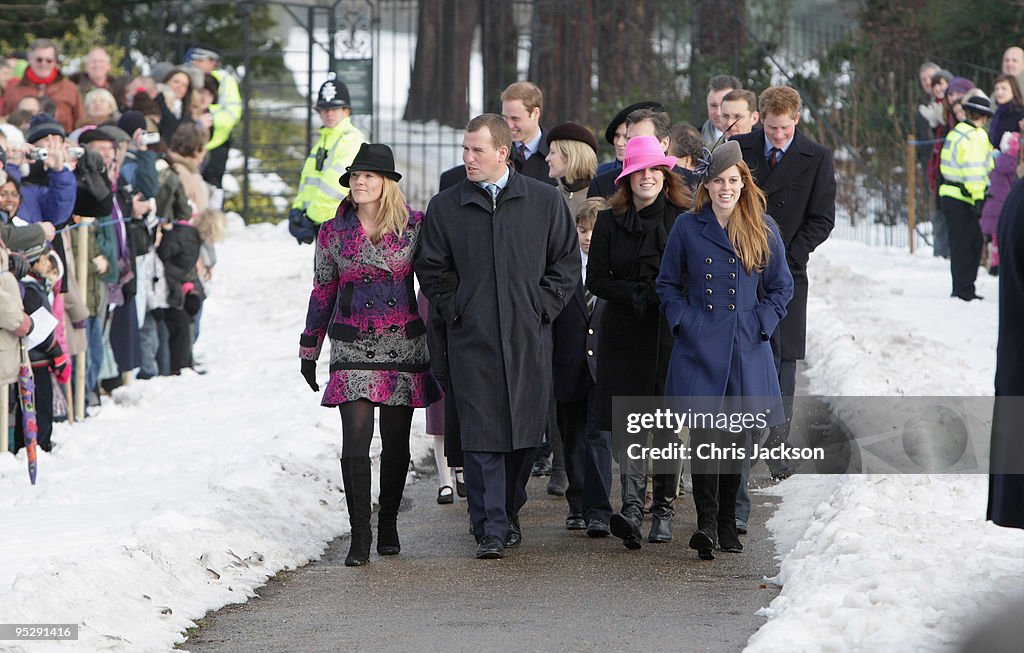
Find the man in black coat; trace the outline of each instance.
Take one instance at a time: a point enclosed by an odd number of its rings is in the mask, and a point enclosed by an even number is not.
[[[421,248],[415,266],[422,287],[445,326],[447,375],[459,416],[467,495],[479,558],[503,558],[505,546],[515,546],[523,540],[517,514],[527,499],[525,489],[537,447],[549,422],[547,412],[537,407],[549,405],[551,394],[551,323],[563,309],[579,279],[581,267],[575,228],[559,190],[515,172],[507,165],[513,142],[507,123],[497,114],[483,114],[470,121],[462,145],[467,178],[435,196],[428,205]]]
[[[796,361],[805,357],[806,309],[808,289],[807,265],[810,253],[828,237],[834,226],[836,187],[832,152],[813,141],[797,128],[801,107],[801,98],[793,88],[774,85],[761,93],[759,106],[763,128],[734,138],[740,144],[744,160],[767,198],[767,212],[778,224],[785,244],[787,260],[795,285],[793,298],[772,339],[787,418],[787,423],[773,428],[766,447],[782,445],[788,440],[796,378]],[[772,476],[783,477],[790,472],[782,461],[768,461]]]
[[[1006,198],[999,218],[997,235],[1000,251],[999,322],[995,384],[996,406],[993,418],[989,491],[987,518],[1000,526],[1024,529],[1024,458],[1024,436],[1021,432],[1021,425],[1024,421],[1024,321],[1024,180],[1018,180]]]

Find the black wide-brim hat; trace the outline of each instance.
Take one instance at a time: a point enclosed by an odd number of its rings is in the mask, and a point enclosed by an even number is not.
[[[339,178],[342,186],[349,187],[350,173],[358,171],[373,172],[389,178],[397,182],[402,178],[401,174],[395,171],[395,166],[393,153],[390,147],[384,144],[362,143],[351,165],[346,168],[346,172]]]
[[[658,102],[654,101],[642,101],[628,106],[624,108],[612,119],[607,128],[605,134],[605,139],[609,144],[614,145],[614,136],[618,126],[624,123],[629,114],[640,109],[648,109],[656,111],[664,111],[664,106]]]

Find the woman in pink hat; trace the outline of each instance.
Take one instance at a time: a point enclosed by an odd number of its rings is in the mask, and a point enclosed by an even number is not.
[[[677,158],[665,155],[659,140],[652,136],[636,136],[627,143],[622,172],[616,180],[618,190],[610,199],[611,208],[598,214],[591,241],[586,276],[587,290],[607,301],[598,332],[595,428],[605,431],[612,429],[612,396],[662,396],[673,339],[660,313],[655,284],[667,238],[678,215],[692,208],[692,196],[683,179],[672,171]],[[618,455],[621,471],[622,509],[611,517],[611,533],[622,539],[627,548],[640,549],[648,462]],[[655,468],[655,493],[649,543],[671,541],[672,504],[676,493],[676,473],[659,473]],[[672,437],[670,433],[655,433],[656,445],[659,439]],[[624,451],[624,443],[617,442],[614,451]]]

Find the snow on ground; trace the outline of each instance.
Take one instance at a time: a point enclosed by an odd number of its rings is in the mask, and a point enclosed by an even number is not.
[[[818,651],[944,651],[955,645],[976,622],[1011,597],[1020,596],[1024,565],[1024,533],[986,523],[987,477],[980,475],[852,475],[844,476],[795,476],[768,491],[783,500],[769,524],[781,556],[781,569],[774,581],[782,585],[781,593],[763,613],[770,619],[749,641],[747,653]],[[951,298],[948,261],[932,258],[928,249],[915,254],[832,239],[812,255],[807,362],[811,394],[831,396],[949,395],[984,396],[993,394],[997,316],[997,281],[981,272],[977,289],[986,301],[966,303]]]
[[[240,227],[236,221],[226,242],[219,246],[215,283],[205,308],[197,351],[208,374],[134,382],[104,401],[98,415],[74,426],[56,425],[54,453],[40,453],[38,485],[30,486],[24,456],[0,455],[0,518],[5,536],[0,541],[0,615],[4,623],[81,623],[79,642],[0,642],[0,650],[37,652],[50,650],[165,651],[183,639],[182,632],[208,611],[249,598],[269,576],[319,558],[329,541],[349,530],[339,474],[340,418],[336,411],[323,408],[298,374],[298,347],[312,275],[312,247],[298,247],[286,233],[286,224]],[[417,462],[430,454],[431,441],[423,435],[423,411],[416,411],[412,452]],[[319,376],[326,379],[325,358]]]

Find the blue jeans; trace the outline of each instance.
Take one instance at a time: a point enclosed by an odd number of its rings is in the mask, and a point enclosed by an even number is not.
[[[86,392],[96,390],[99,375],[104,359],[104,347],[103,318],[99,316],[89,316],[86,322],[87,349],[86,364]]]

